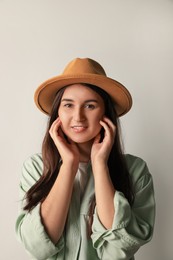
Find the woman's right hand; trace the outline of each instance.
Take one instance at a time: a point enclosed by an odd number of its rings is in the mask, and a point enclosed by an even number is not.
[[[79,160],[79,152],[77,146],[72,140],[66,139],[63,132],[61,128],[61,122],[59,118],[59,116],[53,123],[50,128],[49,133],[55,144],[60,154],[60,155],[64,165],[66,163],[70,164],[77,169],[78,168]]]

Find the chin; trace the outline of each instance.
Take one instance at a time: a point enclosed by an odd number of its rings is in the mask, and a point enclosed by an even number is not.
[[[93,142],[93,138],[94,140],[93,136],[92,138],[71,138],[72,141],[78,144],[83,144]]]

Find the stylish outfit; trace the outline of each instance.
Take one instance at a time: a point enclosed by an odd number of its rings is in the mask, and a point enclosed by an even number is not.
[[[65,229],[61,237],[56,245],[51,241],[42,223],[40,213],[40,203],[30,212],[22,210],[24,203],[23,198],[28,189],[35,184],[42,174],[43,168],[43,164],[41,155],[37,154],[30,158],[24,163],[20,185],[21,208],[16,223],[16,232],[18,237],[32,257],[31,259],[48,260],[96,260],[100,259],[105,260],[133,260],[135,252],[152,238],[155,214],[155,204],[152,177],[145,162],[140,158],[130,155],[125,155],[126,160],[135,194],[135,198],[132,208],[129,204],[122,192],[116,191],[114,196],[115,214],[111,230],[106,230],[99,220],[96,207],[94,213],[91,238],[87,237],[88,218],[89,210],[94,194],[94,182],[91,165],[80,164],[79,169],[74,182],[73,192],[69,210]]]

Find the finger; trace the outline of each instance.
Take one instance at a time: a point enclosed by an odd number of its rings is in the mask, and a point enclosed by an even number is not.
[[[100,121],[100,123],[104,129],[105,131],[104,139],[106,137],[110,139],[110,140],[114,139],[115,135],[115,130],[111,128],[114,127],[109,125],[105,122],[104,121]]]
[[[49,132],[52,138],[59,135],[59,131],[61,123],[62,122],[58,119],[56,119],[52,124],[49,130]]]
[[[58,128],[58,131],[57,131],[60,137],[64,138],[64,131],[63,133],[62,129],[60,125]]]
[[[96,136],[93,143],[96,144],[100,142],[101,134],[100,133],[97,135]]]
[[[103,121],[107,123],[112,129],[116,129],[116,126],[115,125],[108,117],[104,116],[103,119]]]
[[[110,133],[110,129],[111,130],[107,123],[102,120],[100,122],[101,125],[104,129],[106,133]]]
[[[52,127],[56,126],[58,123],[58,125],[61,124],[61,121],[59,117],[52,123]]]
[[[59,126],[61,123],[60,119],[58,117],[52,124],[49,130],[51,131],[58,127],[59,127]]]
[[[104,117],[102,121],[102,122],[106,123],[106,124],[109,128],[111,130],[112,134],[115,134],[116,130],[116,126],[115,125],[109,118],[105,117]]]

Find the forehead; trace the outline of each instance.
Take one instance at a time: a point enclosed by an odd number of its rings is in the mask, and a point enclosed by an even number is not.
[[[95,99],[100,102],[103,102],[103,100],[101,96],[99,94],[89,87],[85,86],[81,84],[75,84],[71,85],[66,88],[62,97],[62,99],[66,98],[74,100],[80,100],[91,99]]]

